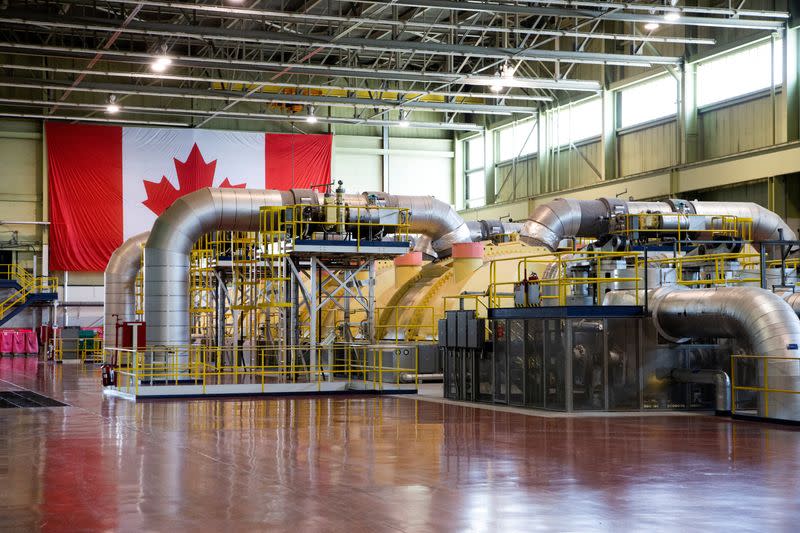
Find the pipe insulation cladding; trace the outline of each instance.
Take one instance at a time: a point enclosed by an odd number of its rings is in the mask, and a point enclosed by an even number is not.
[[[293,190],[289,191],[205,188],[181,197],[157,218],[146,244],[144,273],[145,315],[148,331],[148,346],[188,346],[190,341],[188,287],[190,252],[195,242],[204,234],[215,230],[232,231],[258,231],[260,227],[260,207],[304,204],[323,205],[321,194],[311,190]],[[442,252],[451,248],[454,243],[471,241],[471,230],[451,205],[429,196],[402,196],[379,193],[364,193],[360,195],[344,195],[344,205],[357,206],[368,205],[367,198],[372,195],[384,201],[386,206],[410,209],[411,216],[409,232],[422,234],[429,238],[435,251]]]
[[[136,320],[135,307],[135,283],[140,267],[142,248],[149,236],[150,232],[143,232],[133,236],[128,239],[112,253],[104,273],[104,344],[106,348],[116,348],[116,323]]]
[[[765,367],[759,374],[769,373],[769,383],[760,382],[761,387],[768,385],[770,389],[800,390],[800,319],[790,305],[779,295],[757,287],[722,287],[711,289],[692,289],[680,290],[674,286],[652,290],[650,297],[650,308],[654,325],[661,335],[671,342],[683,342],[691,338],[735,338],[744,342],[754,355],[775,357],[762,362]],[[795,394],[770,394],[768,413],[772,418],[797,419],[800,415],[800,398]],[[763,393],[759,405],[759,415],[766,416],[765,399]]]
[[[755,203],[747,202],[710,202],[673,199],[660,202],[625,201],[614,198],[603,198],[596,200],[557,199],[536,207],[520,231],[520,239],[530,245],[543,246],[552,251],[556,250],[561,240],[572,237],[584,237],[601,238],[623,227],[618,227],[617,217],[626,215],[647,213],[676,214],[675,218],[666,216],[661,218],[666,230],[675,229],[669,226],[688,225],[686,230],[701,233],[713,229],[717,229],[723,215],[732,215],[742,219],[752,220],[752,241],[755,246],[764,241],[797,239],[793,230],[775,213]],[[776,246],[768,246],[766,251],[770,258],[778,258],[781,250]],[[681,219],[678,215],[698,215]]]

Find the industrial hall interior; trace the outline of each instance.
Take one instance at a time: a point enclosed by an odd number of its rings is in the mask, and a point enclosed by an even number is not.
[[[0,0],[0,532],[174,531],[401,532],[553,532],[796,531],[800,516],[800,0]]]

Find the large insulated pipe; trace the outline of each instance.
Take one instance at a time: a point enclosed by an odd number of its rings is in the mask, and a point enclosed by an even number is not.
[[[777,294],[755,287],[723,287],[707,289],[676,290],[676,287],[662,287],[651,292],[649,303],[654,323],[661,335],[676,343],[688,338],[709,337],[739,338],[745,341],[755,355],[795,357],[800,356],[800,320],[787,302]]]
[[[800,292],[787,292],[780,294],[783,298],[790,306],[797,315],[800,316]]]
[[[782,235],[785,240],[796,240],[795,233],[777,214],[751,202],[707,202],[673,199],[662,202],[625,201],[614,198],[603,198],[596,200],[557,199],[536,207],[520,231],[520,239],[528,244],[542,246],[555,251],[560,241],[570,237],[589,237],[598,238],[609,234],[614,228],[616,215],[647,213],[679,213],[703,215],[701,227],[691,227],[692,232],[713,229],[719,222],[718,216],[731,215],[752,220],[752,240],[757,247],[761,241],[777,240]],[[775,246],[766,250],[771,257],[777,257],[778,251]]]
[[[322,205],[320,194],[310,190],[294,190],[288,191],[206,188],[178,198],[156,221],[145,246],[145,316],[147,323],[148,346],[184,346],[189,344],[188,277],[190,252],[195,242],[205,233],[216,230],[243,231],[258,231],[260,224],[260,207],[299,204]],[[366,205],[368,195],[373,194],[380,198],[390,207],[408,208],[411,214],[410,232],[423,234],[431,239],[434,250],[441,252],[449,249],[453,243],[471,242],[469,229],[453,207],[431,196],[402,196],[380,193],[364,193],[360,195],[346,195],[345,203],[351,205]]]
[[[432,196],[411,196],[395,195],[379,192],[364,192],[364,197],[373,195],[380,199],[389,207],[406,208],[411,214],[409,233],[422,233],[431,239],[431,245],[436,254],[449,251],[453,243],[464,242],[471,242],[470,228],[456,211],[453,206]]]
[[[753,355],[775,357],[761,362],[761,379],[766,371],[769,376],[768,386],[773,389],[800,390],[800,361],[794,358],[800,357],[800,320],[787,302],[780,295],[755,287],[724,287],[709,289],[678,290],[674,287],[665,287],[653,290],[649,302],[654,324],[661,335],[674,342],[681,342],[689,338],[717,337],[736,338],[745,342]],[[800,400],[793,394],[769,394],[769,416],[775,418],[800,419]],[[765,395],[761,395],[759,409],[760,414],[765,415]]]
[[[145,295],[145,319],[147,323],[147,346],[188,346],[190,342],[189,313],[189,278],[190,256],[193,245],[203,234],[217,230],[244,231],[258,231],[260,226],[260,207],[288,205],[295,203],[293,193],[268,190],[205,188],[186,195],[178,199],[156,219],[145,247],[144,281]]]
[[[117,338],[116,323],[136,320],[135,309],[135,280],[140,268],[142,248],[151,232],[140,233],[131,237],[112,253],[104,273],[104,347],[113,349],[117,344]]]

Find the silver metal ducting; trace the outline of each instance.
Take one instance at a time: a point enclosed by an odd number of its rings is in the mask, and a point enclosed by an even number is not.
[[[703,215],[703,217],[691,217],[692,231],[700,231],[715,228],[720,222],[719,215],[731,215],[752,220],[752,238],[755,245],[763,241],[778,240],[782,235],[785,240],[796,240],[795,234],[779,215],[751,202],[708,202],[673,199],[662,202],[623,201],[615,198],[604,198],[597,200],[583,200],[559,199],[537,206],[524,225],[520,233],[520,239],[528,244],[544,246],[552,251],[556,250],[560,241],[568,237],[601,237],[609,234],[613,227],[615,215],[646,213],[679,213]],[[770,257],[778,257],[777,247],[768,247],[767,252]],[[678,217],[664,217],[664,223],[678,223]]]
[[[299,204],[322,205],[321,195],[313,190],[294,190],[288,191],[206,188],[179,198],[156,220],[145,247],[144,283],[148,346],[186,346],[190,343],[188,300],[188,277],[190,252],[195,242],[205,233],[216,230],[256,231],[260,228],[260,207]],[[363,193],[362,195],[346,195],[345,203],[351,205],[366,205],[369,194],[379,197],[390,207],[408,208],[411,213],[410,232],[422,234],[432,240],[432,248],[438,253],[444,252],[458,242],[472,242],[469,228],[453,207],[430,196],[399,196],[380,193]]]
[[[149,346],[188,346],[190,342],[189,313],[189,279],[190,253],[195,242],[204,234],[215,230],[258,231],[260,226],[260,208],[264,206],[276,206],[293,204],[295,200],[291,192],[264,190],[204,188],[179,198],[156,219],[145,247],[144,282],[145,294],[145,319],[147,323],[147,341]]]
[[[783,298],[790,306],[797,315],[800,316],[800,292],[785,292],[781,294]]]
[[[776,357],[760,362],[766,369],[758,370],[757,375],[768,372],[770,389],[797,390],[800,383],[800,361],[794,358],[800,357],[800,320],[787,302],[777,294],[755,287],[723,287],[712,289],[677,290],[672,287],[656,289],[651,293],[650,307],[654,324],[659,332],[666,338],[674,342],[681,342],[689,338],[718,337],[735,338],[745,342],[753,355]],[[800,414],[800,400],[793,394],[769,394],[768,416],[775,418],[796,419]],[[765,396],[761,396],[759,406],[759,415],[766,416]]]
[[[688,369],[662,369],[656,369],[656,376],[660,379],[666,379],[668,378],[681,383],[687,383],[710,384],[715,386],[715,410],[719,413],[725,413],[729,414],[731,411],[731,382],[727,373],[721,370],[709,369],[692,370]]]
[[[527,244],[534,246],[543,246],[552,251],[556,250],[560,241],[568,237],[597,237],[609,233],[609,205],[601,200],[584,201],[569,199],[557,199],[547,203],[537,206],[522,227],[520,234],[520,239]]]
[[[384,201],[387,206],[410,209],[411,217],[410,233],[421,233],[431,238],[431,247],[438,255],[446,255],[454,243],[472,242],[472,238],[470,228],[456,211],[453,206],[432,196],[409,196],[393,195],[380,192],[365,192],[362,196],[374,195]]]
[[[472,243],[490,239],[495,236],[515,233],[519,233],[524,224],[518,222],[504,221],[496,219],[488,220],[472,220],[465,222],[470,230]]]
[[[738,338],[745,341],[754,354],[761,355],[795,357],[800,356],[800,320],[787,302],[777,294],[755,287],[723,287],[707,289],[676,290],[678,287],[665,287],[652,291],[649,301],[654,323],[662,336],[674,342],[680,342],[688,338],[713,337]]]
[[[140,268],[141,254],[141,248],[146,242],[150,232],[143,232],[129,238],[112,253],[104,273],[104,347],[109,348],[116,347],[116,326],[117,322],[133,321],[137,318],[135,314],[135,280]]]

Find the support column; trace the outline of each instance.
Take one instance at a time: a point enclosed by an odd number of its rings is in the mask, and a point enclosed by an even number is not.
[[[390,184],[389,179],[389,151],[390,147],[389,136],[389,128],[385,125],[382,129],[382,191],[388,192]]]
[[[800,90],[798,76],[798,60],[800,60],[800,52],[798,48],[800,44],[800,28],[789,28],[783,32],[783,56],[782,73],[784,97],[778,112],[783,114],[786,119],[785,129],[778,138],[778,142],[783,142],[800,140]],[[800,2],[789,2],[795,10]],[[795,13],[796,17],[800,13]]]
[[[699,138],[698,133],[698,121],[696,99],[696,64],[688,64],[684,62],[682,66],[678,94],[679,111],[678,120],[678,143],[679,147],[678,162],[684,164],[698,161],[702,154],[698,147]]]
[[[616,106],[617,93],[610,90],[606,87],[602,92],[602,111],[601,166],[604,181],[611,180],[618,177],[618,161],[616,126],[617,126],[616,115]]]
[[[495,166],[494,131],[485,130],[483,134],[484,136],[484,165],[485,187],[485,204],[490,205],[494,203],[496,198],[495,189]]]

